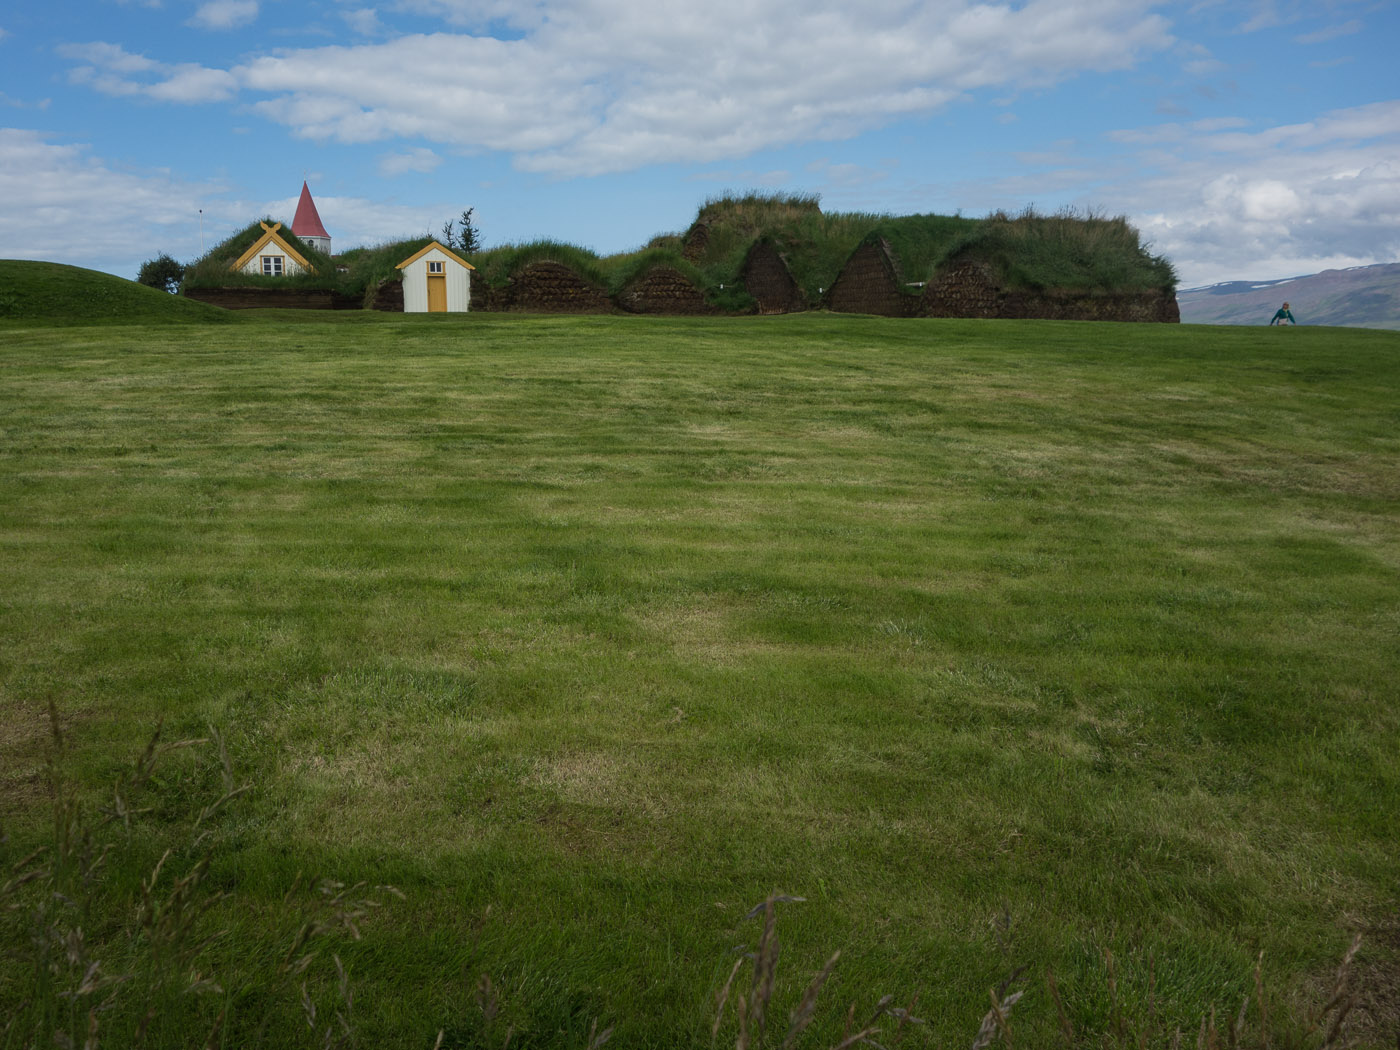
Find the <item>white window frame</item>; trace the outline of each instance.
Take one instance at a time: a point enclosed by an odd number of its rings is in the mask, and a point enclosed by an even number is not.
[[[278,255],[265,255],[261,257],[263,275],[279,277],[284,275],[284,261],[282,256]]]
[[[445,262],[436,260],[430,260],[427,264],[427,273],[431,276],[445,276]]]

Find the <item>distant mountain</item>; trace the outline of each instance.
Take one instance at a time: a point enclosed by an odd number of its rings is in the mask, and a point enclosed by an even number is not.
[[[1400,330],[1400,262],[1326,271],[1317,274],[1281,280],[1258,282],[1236,281],[1177,291],[1182,323],[1265,325],[1285,300],[1299,324],[1379,328]]]

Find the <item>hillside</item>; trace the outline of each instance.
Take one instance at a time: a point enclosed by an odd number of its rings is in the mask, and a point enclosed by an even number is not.
[[[231,319],[227,312],[105,273],[59,263],[21,260],[0,260],[0,322],[41,322],[45,324],[150,324],[203,322],[224,322]]]
[[[1276,281],[1235,281],[1182,290],[1177,295],[1183,323],[1235,325],[1266,324],[1283,301],[1288,301],[1299,324],[1375,328],[1400,330],[1400,262],[1336,270]]]

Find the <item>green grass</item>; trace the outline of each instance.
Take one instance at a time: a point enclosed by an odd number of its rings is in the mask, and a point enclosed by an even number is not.
[[[543,262],[555,262],[567,266],[587,282],[602,287],[608,284],[607,273],[597,255],[592,250],[553,240],[543,239],[519,244],[500,245],[477,254],[472,260],[477,269],[475,278],[483,280],[492,287],[504,287],[515,273],[532,264]]]
[[[741,319],[420,317],[270,312],[232,327],[5,328],[0,365],[0,802],[5,869],[53,834],[46,780],[51,702],[69,739],[59,768],[93,815],[161,718],[167,738],[223,732],[235,782],[253,786],[202,824],[213,836],[192,847],[194,814],[224,791],[219,762],[176,751],[131,799],[151,812],[102,832],[116,846],[90,896],[27,898],[31,910],[0,912],[0,1018],[18,1011],[34,982],[29,915],[62,913],[110,974],[162,964],[162,1013],[148,1045],[191,1045],[223,1014],[224,1046],[321,1044],[302,1018],[299,982],[327,1013],[340,1002],[331,952],[349,968],[358,1046],[487,1046],[477,981],[489,973],[501,1006],[488,1045],[580,1047],[596,1017],[623,1047],[707,1047],[715,995],[756,928],[742,916],[774,889],[808,898],[783,909],[779,1019],[834,949],[842,949],[809,1045],[837,1043],[847,1003],[918,993],[929,1046],[970,1045],[992,987],[1019,964],[1054,972],[1078,1037],[1097,1046],[1114,1024],[1103,951],[1112,950],[1123,1011],[1193,1033],[1206,1010],[1236,1011],[1261,950],[1276,1029],[1325,986],[1353,931],[1395,915],[1400,732],[1395,693],[1400,582],[1400,338],[1391,332],[1020,322],[901,321],[826,315]],[[133,919],[152,866],[171,847],[156,898],[212,850],[200,887],[229,894],[197,927],[230,931],[192,959]],[[1014,1015],[1024,1046],[1056,1041],[1055,1006],[1034,986]],[[370,884],[357,942],[315,879]],[[129,1045],[143,1009],[123,985],[100,1020],[106,1046]],[[323,921],[319,955],[294,979],[277,969],[307,915]],[[222,993],[176,995],[191,968],[218,979]],[[1373,940],[1362,967],[1394,964]],[[78,981],[59,951],[52,981]]]
[[[357,291],[366,296],[366,308],[382,281],[402,279],[399,265],[432,242],[433,237],[423,236],[384,243],[370,247],[353,248],[337,256],[336,263],[347,268],[350,274],[345,280],[347,290],[352,294]]]
[[[57,263],[0,259],[0,326],[43,324],[116,324],[218,323],[230,320],[228,312],[206,304],[194,302],[105,273]]]
[[[999,212],[982,219],[931,214],[899,216],[858,213],[822,213],[815,198],[752,195],[706,201],[696,219],[708,226],[709,236],[704,254],[697,262],[712,286],[737,281],[745,256],[757,238],[769,237],[785,258],[794,278],[810,302],[818,303],[837,278],[851,253],[863,242],[876,237],[887,243],[910,296],[920,294],[916,283],[928,281],[947,264],[968,259],[990,263],[1005,288],[1078,292],[1151,290],[1175,287],[1176,276],[1169,262],[1148,252],[1137,231],[1124,218],[1064,212],[1048,217],[1029,208],[1014,217]]]
[[[990,263],[1006,287],[1040,290],[1099,291],[1147,291],[1176,288],[1176,271],[1165,257],[1152,255],[1135,228],[1122,216],[1111,218],[1067,212],[1047,217],[1028,209],[1017,217],[997,213],[966,231],[961,239],[949,245],[928,271],[930,277],[940,261],[955,259],[971,259]]]

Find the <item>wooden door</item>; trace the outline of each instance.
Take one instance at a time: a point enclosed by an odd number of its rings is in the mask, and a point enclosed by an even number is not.
[[[447,306],[446,275],[429,275],[427,279],[428,312],[447,312]]]

